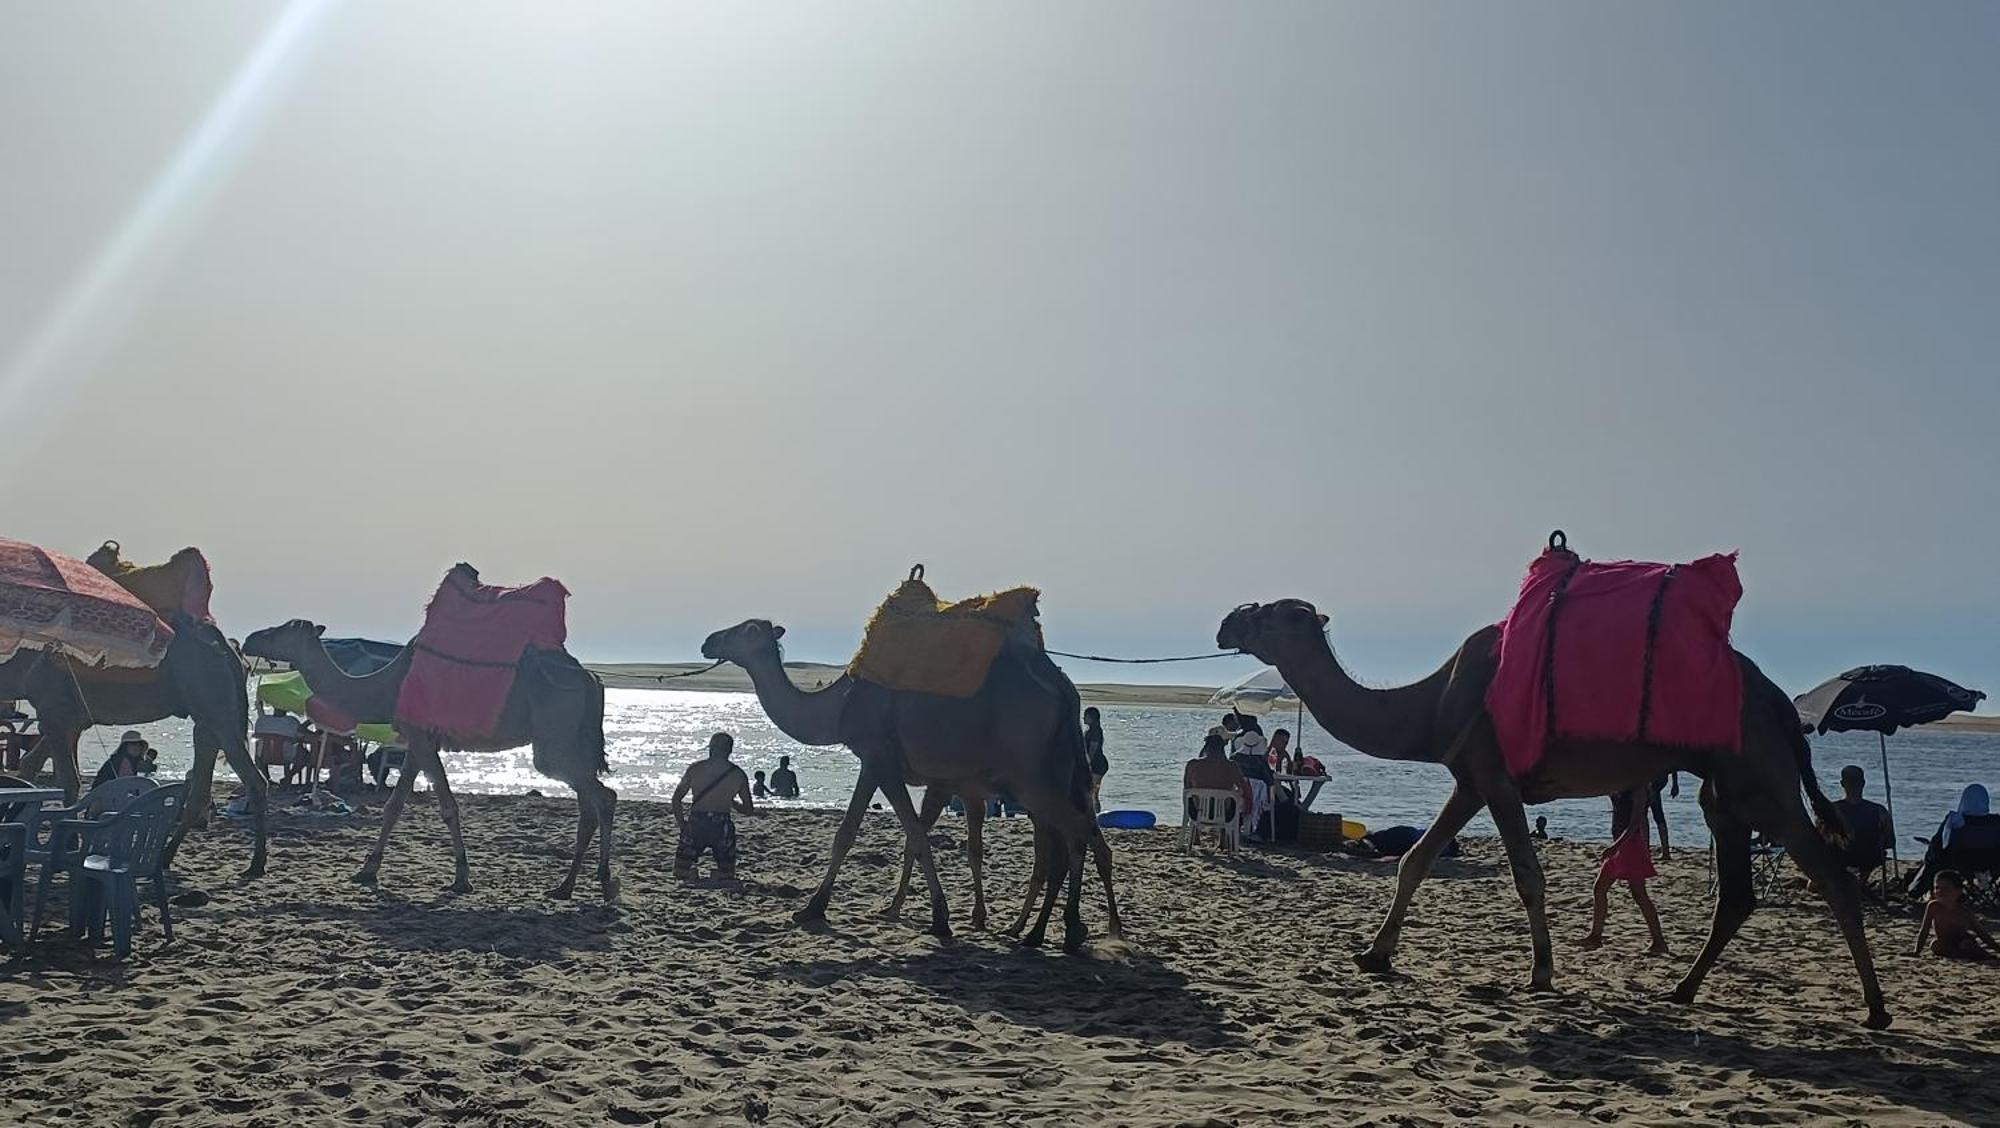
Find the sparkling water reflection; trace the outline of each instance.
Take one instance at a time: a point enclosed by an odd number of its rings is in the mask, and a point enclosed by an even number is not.
[[[791,755],[803,794],[782,806],[843,807],[855,781],[855,761],[844,749],[799,746],[771,725],[754,695],[673,690],[609,690],[606,724],[611,785],[627,798],[666,798],[713,731],[729,731],[737,740],[737,760],[751,770],[771,770],[781,755]],[[1102,791],[1106,807],[1172,812],[1178,803],[1182,766],[1218,715],[1190,708],[1103,706],[1102,710],[1111,769]],[[1908,836],[1930,833],[1967,782],[1996,783],[2000,735],[1922,729],[1901,733],[1890,741],[1892,779],[1905,853],[1916,848]],[[1374,826],[1426,823],[1451,788],[1448,774],[1438,766],[1371,760],[1333,741],[1307,717],[1303,748],[1326,763],[1333,775],[1316,806]],[[535,773],[527,749],[498,753],[454,753],[449,762],[454,788],[465,792],[561,794],[566,788]],[[1878,753],[1873,734],[1834,734],[1814,739],[1815,763],[1828,791],[1835,791],[1840,766],[1857,762],[1869,773],[1868,797],[1882,801]],[[1534,809],[1549,818],[1551,833],[1564,837],[1602,840],[1608,831],[1608,804],[1596,799],[1559,801]],[[187,722],[167,722],[142,728],[161,753],[163,775],[184,775],[190,755]],[[1708,840],[1695,797],[1697,781],[1685,776],[1682,796],[1666,801],[1675,841],[1699,846]],[[100,727],[88,738],[82,755],[88,772],[108,753],[117,733]],[[1272,717],[1266,727],[1297,728],[1290,717]],[[1482,815],[1469,830],[1490,835],[1492,824]]]

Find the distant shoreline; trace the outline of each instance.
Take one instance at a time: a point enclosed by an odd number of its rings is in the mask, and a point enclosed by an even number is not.
[[[755,692],[746,673],[732,664],[704,673],[704,663],[586,663],[587,667],[601,676],[609,688],[674,689],[713,692]],[[1206,706],[1219,687],[1109,683],[1079,683],[1078,690],[1085,703],[1111,706],[1196,708]],[[818,663],[785,663],[794,683],[807,690],[838,678],[845,667]],[[2000,733],[2000,715],[1959,714],[1925,727],[1968,732]]]
[[[586,667],[601,677],[609,689],[669,689],[708,692],[755,692],[746,672],[731,664],[710,671],[703,662],[679,663],[585,663]],[[1132,707],[1189,708],[1206,707],[1219,687],[1112,683],[1080,683],[1077,689],[1086,704]],[[794,662],[784,665],[794,682],[807,690],[838,678],[845,667],[820,663]],[[1963,732],[2000,733],[2000,714],[1959,714],[1925,727]],[[275,671],[271,665],[252,659],[251,674],[267,674]]]

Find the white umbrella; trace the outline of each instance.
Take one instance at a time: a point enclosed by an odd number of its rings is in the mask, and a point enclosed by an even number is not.
[[[1294,709],[1302,704],[1275,667],[1268,666],[1219,690],[1209,700],[1209,705],[1231,708],[1243,713],[1262,716],[1274,708]]]

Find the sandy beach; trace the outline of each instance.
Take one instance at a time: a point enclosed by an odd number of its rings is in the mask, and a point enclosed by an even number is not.
[[[941,947],[913,907],[899,923],[880,919],[900,845],[887,815],[871,815],[823,933],[799,929],[789,918],[818,877],[835,819],[825,812],[786,812],[742,820],[743,888],[685,887],[670,876],[673,820],[661,804],[621,803],[623,904],[548,902],[574,815],[563,799],[470,797],[465,807],[476,892],[450,897],[446,839],[434,805],[422,796],[399,829],[378,890],[349,883],[377,823],[374,817],[277,816],[269,878],[243,884],[244,831],[227,824],[192,838],[180,861],[193,890],[169,946],[150,920],[129,963],[56,941],[0,968],[0,1122],[150,1125],[453,1124],[1147,1125],[1569,1123],[1934,1125],[2000,1122],[1993,969],[1910,958],[1911,922],[1877,914],[1869,923],[1897,1026],[1866,1033],[1850,967],[1818,902],[1773,905],[1752,919],[1692,1010],[1663,1001],[1706,928],[1704,855],[1679,853],[1656,888],[1676,955],[1648,960],[1630,904],[1614,903],[1608,950],[1595,957],[1577,950],[1593,861],[1582,845],[1547,846],[1561,992],[1527,995],[1525,925],[1494,842],[1475,841],[1419,895],[1395,978],[1359,975],[1346,957],[1374,927],[1391,893],[1388,863],[1259,849],[1235,859],[1183,856],[1170,832],[1112,832],[1128,943],[1097,941],[1083,958],[1031,951],[967,926],[970,900],[957,823],[940,855],[961,938]],[[1008,919],[1027,875],[1027,823],[1010,819],[989,831],[989,886],[996,918]],[[1092,894],[1085,915],[1102,932],[1102,902]]]

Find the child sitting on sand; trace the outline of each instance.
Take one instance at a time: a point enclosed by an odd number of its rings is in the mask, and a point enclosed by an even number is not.
[[[708,758],[689,765],[670,801],[681,833],[675,858],[674,876],[692,880],[703,852],[713,852],[717,879],[734,881],[736,860],[736,835],[731,811],[732,805],[747,814],[755,811],[747,775],[729,759],[733,748],[733,736],[716,731],[708,742]],[[683,798],[692,792],[691,813],[683,813]]]
[[[1913,954],[1921,957],[1926,936],[1935,928],[1936,936],[1931,945],[1932,953],[1941,957],[1985,961],[2000,953],[2000,948],[1982,926],[1976,916],[1963,902],[1963,879],[1957,871],[1946,869],[1935,873],[1933,891],[1927,902]]]
[[[1652,938],[1651,954],[1663,955],[1669,952],[1656,910],[1646,890],[1645,881],[1657,874],[1651,860],[1647,816],[1646,784],[1612,798],[1614,844],[1604,853],[1593,893],[1592,914],[1588,933],[1580,942],[1583,948],[1597,948],[1603,943],[1602,931],[1608,912],[1608,896],[1611,886],[1619,881],[1625,881],[1644,918]]]

